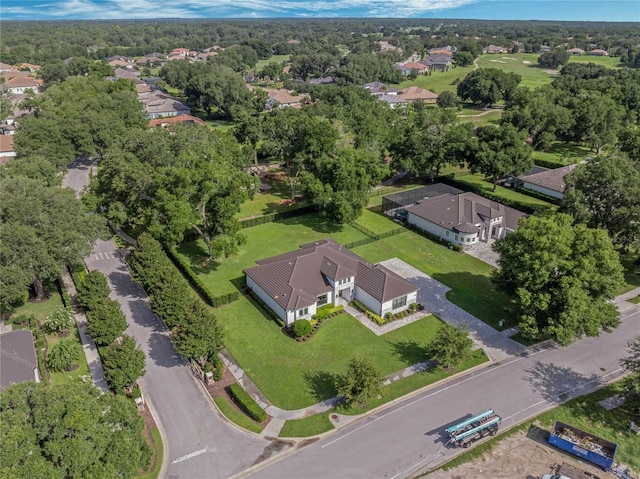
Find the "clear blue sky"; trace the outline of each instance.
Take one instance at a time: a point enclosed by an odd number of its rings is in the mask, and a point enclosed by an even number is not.
[[[570,20],[583,21],[640,22],[640,0],[438,0],[196,0],[0,0],[0,20],[107,19],[197,18],[277,18],[281,17],[302,18],[338,17],[439,18],[538,20]]]

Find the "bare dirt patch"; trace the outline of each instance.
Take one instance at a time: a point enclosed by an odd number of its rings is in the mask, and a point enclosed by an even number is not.
[[[548,432],[535,426],[528,432],[517,432],[496,443],[494,447],[482,456],[447,471],[437,470],[425,476],[429,479],[475,479],[480,478],[503,479],[538,479],[544,474],[556,471],[558,466],[566,463],[590,474],[593,479],[615,479],[616,476],[588,463],[579,460],[547,443]]]

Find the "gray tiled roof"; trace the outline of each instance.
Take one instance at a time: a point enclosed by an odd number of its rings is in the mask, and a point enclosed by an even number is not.
[[[527,214],[499,203],[469,192],[455,195],[445,194],[420,201],[415,205],[407,208],[408,212],[450,230],[465,233],[471,233],[480,230],[476,225],[486,220],[503,217],[503,223],[509,228],[515,230],[518,225],[518,220]]]
[[[35,381],[34,371],[37,367],[37,359],[34,345],[33,336],[30,330],[23,329],[9,332],[0,335],[0,390],[4,389],[12,384],[28,381]]]
[[[573,164],[564,167],[548,170],[541,172],[528,175],[523,175],[518,177],[523,181],[555,191],[563,193],[565,189],[564,177],[574,169],[577,165]]]
[[[379,301],[384,302],[417,290],[416,287],[396,274],[379,265],[372,265],[333,240],[326,239],[303,245],[297,250],[256,261],[259,265],[244,270],[245,274],[251,278],[279,305],[287,311],[304,308],[316,303],[317,297],[332,290],[327,278],[335,282],[355,275],[355,285],[361,288]]]

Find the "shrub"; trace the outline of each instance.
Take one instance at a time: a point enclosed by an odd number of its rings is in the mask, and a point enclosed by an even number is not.
[[[267,417],[266,413],[249,394],[236,383],[234,383],[229,386],[229,392],[241,408],[252,418],[258,422],[263,422]]]
[[[108,345],[123,333],[127,327],[127,322],[118,302],[107,298],[100,301],[94,304],[91,310],[87,312],[87,316],[88,322],[87,331],[98,346]]]
[[[392,321],[394,318],[394,314],[391,312],[387,312],[384,317],[386,321]]]
[[[106,277],[101,273],[97,271],[91,271],[84,276],[84,280],[77,287],[77,300],[80,305],[90,310],[94,304],[109,297],[110,289]]]
[[[46,358],[46,363],[49,369],[57,372],[68,371],[76,360],[77,361],[80,356],[83,352],[82,346],[76,341],[69,339],[65,339],[54,345],[48,352]]]
[[[321,322],[329,318],[337,315],[341,313],[344,309],[343,305],[334,306],[333,304],[328,304],[319,308],[313,318],[319,322]]]
[[[45,320],[43,326],[43,330],[48,334],[54,334],[59,333],[65,330],[73,323],[74,319],[73,313],[68,308],[60,307],[49,315]]]
[[[306,335],[310,333],[312,328],[310,321],[303,319],[299,319],[292,324],[290,329],[296,339]]]

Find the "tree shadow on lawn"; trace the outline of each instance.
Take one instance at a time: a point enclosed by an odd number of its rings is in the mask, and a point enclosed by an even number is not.
[[[308,371],[304,373],[304,378],[308,385],[314,399],[320,402],[336,396],[337,392],[335,387],[336,375],[323,371]]]
[[[204,264],[203,259],[207,257],[208,253],[201,243],[197,239],[192,241],[180,244],[177,248],[177,252],[187,258],[192,271],[197,275],[206,275],[212,271],[216,271],[222,263],[216,260],[211,260]]]
[[[295,225],[302,225],[316,232],[326,234],[332,234],[341,232],[344,226],[345,225],[337,225],[315,213],[289,218],[285,220],[288,224]]]
[[[544,399],[552,403],[558,404],[562,403],[587,391],[602,385],[603,383],[600,377],[595,374],[589,375],[585,375],[576,371],[569,367],[562,366],[551,363],[544,363],[540,361],[536,361],[535,365],[525,371],[528,375],[524,378],[530,382],[532,390],[537,393]]]
[[[402,340],[404,341],[389,342],[394,354],[404,363],[408,366],[429,360],[427,353],[427,348],[412,340]]]

